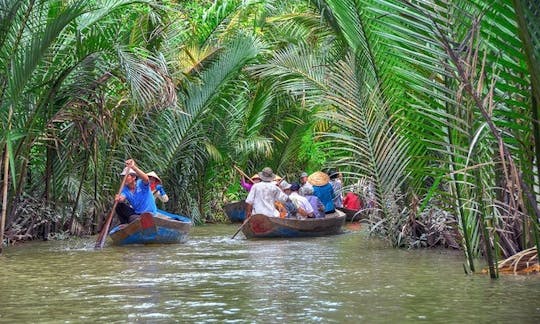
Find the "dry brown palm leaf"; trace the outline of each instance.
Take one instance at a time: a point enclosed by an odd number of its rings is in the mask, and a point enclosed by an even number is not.
[[[504,260],[499,264],[498,268],[501,273],[521,274],[534,273],[540,273],[540,268],[536,246],[522,251]]]

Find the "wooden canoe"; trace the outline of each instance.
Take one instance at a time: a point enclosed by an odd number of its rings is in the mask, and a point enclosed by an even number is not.
[[[223,206],[223,209],[225,213],[228,217],[231,222],[235,223],[242,222],[245,220],[246,216],[246,204],[244,200],[240,200],[242,201],[238,201],[227,204]]]
[[[173,214],[160,210],[155,216],[150,213],[142,214],[140,218],[130,223],[117,226],[112,229],[109,234],[115,245],[138,244],[167,244],[182,243],[186,241],[190,230],[192,226],[192,221],[187,217]]]
[[[258,214],[252,215],[242,227],[242,231],[247,238],[269,238],[280,237],[284,238],[305,237],[313,237],[340,234],[346,219],[346,215],[340,211],[336,211],[335,213],[327,214],[325,218],[313,219],[293,219],[274,217]]]
[[[345,213],[347,222],[348,221],[358,221],[361,219],[367,218],[366,217],[364,213],[362,213],[362,210],[355,210],[349,209],[342,207],[344,208],[336,208],[344,213]]]

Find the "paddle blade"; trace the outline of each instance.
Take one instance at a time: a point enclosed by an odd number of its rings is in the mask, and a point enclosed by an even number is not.
[[[115,212],[115,208],[116,208],[118,202],[116,201],[115,201],[112,208],[100,233],[99,234],[98,238],[95,245],[95,249],[102,249],[104,246],[106,237],[109,231],[110,226],[112,222],[112,218]],[[124,185],[129,174],[127,171],[122,180],[118,191],[118,195],[120,195],[122,191]]]
[[[106,220],[100,233],[96,241],[96,243],[94,247],[96,249],[101,249],[104,247],[107,234],[108,234],[110,226],[116,205],[116,203],[115,203],[109,215]]]

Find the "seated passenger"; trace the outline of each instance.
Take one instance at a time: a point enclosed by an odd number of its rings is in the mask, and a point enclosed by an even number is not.
[[[343,200],[343,206],[348,209],[357,211],[361,209],[363,205],[361,200],[357,194],[353,192],[347,192],[344,199]]]
[[[330,183],[333,189],[334,195],[334,200],[333,198],[334,206],[337,208],[341,208],[343,207],[342,196],[342,183],[340,178],[340,174],[336,169],[332,169],[329,171]]]
[[[161,183],[161,179],[158,176],[154,171],[147,173],[148,177],[149,177],[150,187],[151,190],[155,199],[158,199],[164,203],[168,202],[169,198],[164,189]]]
[[[298,213],[298,209],[294,203],[291,200],[289,195],[290,195],[292,191],[291,190],[292,185],[285,180],[282,180],[280,186],[281,190],[289,197],[282,205],[286,212],[286,214],[283,218],[297,218]]]
[[[297,183],[295,183],[290,186],[291,193],[289,194],[289,198],[294,204],[298,210],[297,214],[302,218],[314,218],[314,210],[312,206],[307,199],[299,194],[298,191],[300,189],[300,185]]]
[[[314,195],[313,194],[313,186],[309,186],[311,187],[303,188],[303,192],[304,196],[308,201],[312,207],[314,211],[314,217],[317,218],[322,218],[326,217],[324,212],[325,210],[324,206],[319,198]]]
[[[302,172],[300,175],[299,182],[300,180],[300,187],[299,194],[301,195],[305,195],[304,191],[309,188],[312,192],[313,191],[313,187],[308,181],[308,175],[306,172]]]
[[[335,213],[335,208],[333,200],[334,198],[334,191],[331,184],[329,182],[329,177],[325,172],[317,171],[309,176],[308,180],[313,186],[313,194],[319,198],[323,204],[325,208],[325,214]]]

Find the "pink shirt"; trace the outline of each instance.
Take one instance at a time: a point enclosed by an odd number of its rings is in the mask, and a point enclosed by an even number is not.
[[[241,186],[248,192],[250,191],[253,185],[252,183],[248,182],[245,181],[243,177],[241,179]]]

